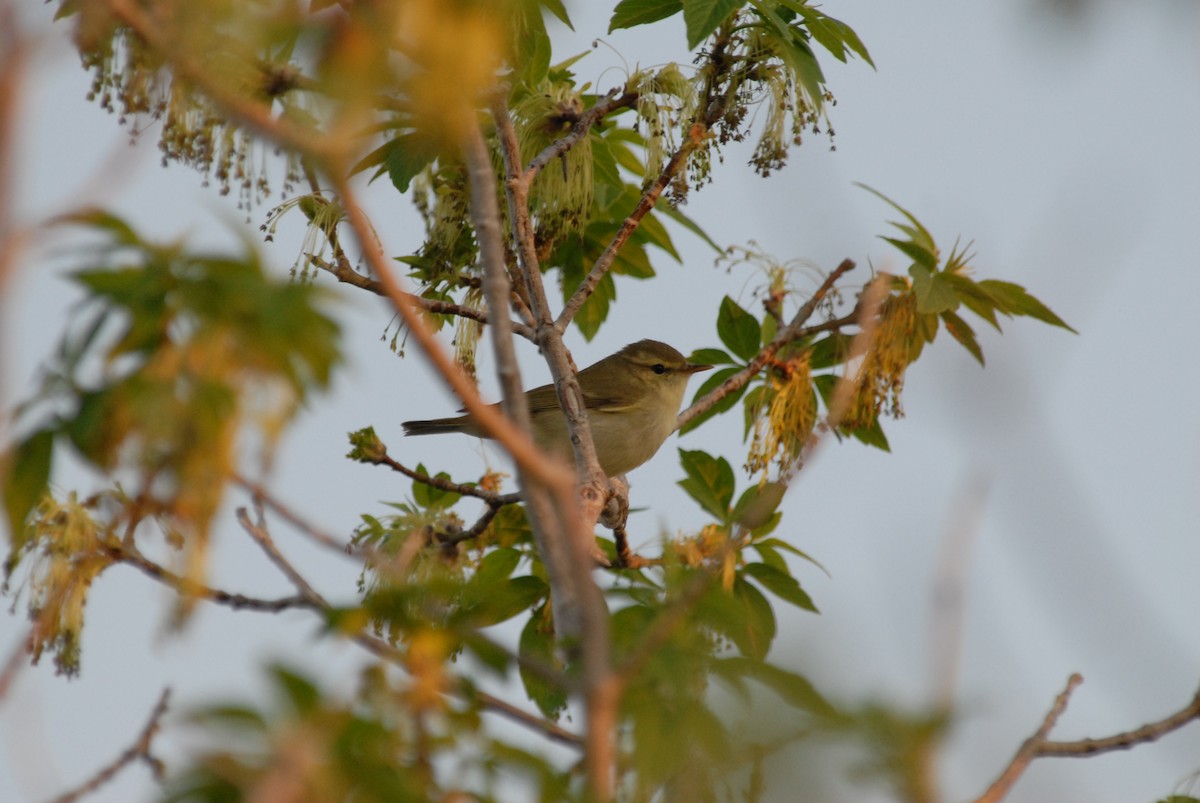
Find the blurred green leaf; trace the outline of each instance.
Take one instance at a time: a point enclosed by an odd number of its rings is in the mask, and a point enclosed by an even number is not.
[[[728,461],[721,457],[715,458],[700,449],[692,451],[679,449],[680,461],[688,477],[676,483],[707,511],[723,522],[728,520],[730,513],[730,506],[735,488],[735,480],[733,471]]]
[[[3,494],[11,542],[10,555],[15,556],[25,543],[25,522],[46,491],[51,471],[55,433],[47,428],[35,432],[20,442],[13,450],[3,478]]]
[[[800,608],[815,613],[820,613],[809,596],[800,586],[799,582],[788,573],[776,567],[761,563],[750,563],[745,566],[743,571],[772,593],[784,600]]]
[[[530,669],[530,663],[551,671],[562,672],[563,666],[557,654],[554,631],[549,622],[548,608],[544,605],[531,616],[522,630],[519,643],[519,655],[522,661],[519,665],[520,676],[527,695],[544,715],[551,719],[557,719],[566,708],[568,700],[567,693],[562,685],[549,682],[543,673]]]
[[[763,661],[740,656],[730,656],[717,659],[716,664],[722,673],[733,673],[753,679],[772,689],[786,702],[792,706],[822,717],[831,717],[837,712],[805,677],[796,673],[786,670]]]
[[[768,652],[776,634],[776,620],[773,609],[764,595],[754,586],[738,576],[734,581],[733,594],[742,606],[737,627],[725,632],[737,646],[743,655],[753,659],[762,660]]]

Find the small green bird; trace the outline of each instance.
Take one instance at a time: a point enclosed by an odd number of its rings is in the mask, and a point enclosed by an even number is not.
[[[648,339],[634,343],[580,371],[578,376],[601,468],[610,477],[628,472],[649,460],[673,431],[688,380],[692,374],[713,368],[709,365],[692,364],[677,350],[663,343]],[[533,438],[540,448],[570,461],[573,455],[566,418],[560,408],[554,386],[546,385],[525,392],[525,397],[530,413]],[[480,437],[488,437],[470,415],[402,423],[406,435],[460,432]]]

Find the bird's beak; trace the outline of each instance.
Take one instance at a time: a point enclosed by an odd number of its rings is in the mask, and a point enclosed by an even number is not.
[[[712,369],[713,365],[695,364],[688,363],[683,370],[685,373],[690,374],[706,371]]]

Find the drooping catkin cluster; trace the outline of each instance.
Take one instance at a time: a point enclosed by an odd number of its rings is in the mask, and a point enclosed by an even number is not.
[[[747,458],[746,469],[751,473],[767,473],[772,463],[776,463],[782,471],[799,458],[816,422],[817,402],[812,383],[810,356],[807,352],[772,367],[768,372],[766,386],[758,406],[753,431],[753,436]]]
[[[904,416],[901,398],[906,370],[913,358],[918,323],[917,300],[913,293],[905,292],[890,296],[882,302],[872,340],[859,368],[856,381],[856,390],[841,420],[844,427],[855,428],[872,426],[880,413],[897,418]]]
[[[592,142],[590,136],[584,136],[570,149],[540,171],[531,188],[529,206],[540,241],[550,242],[569,232],[581,230],[587,225],[592,207],[594,194]],[[583,99],[577,88],[566,82],[547,81],[520,100],[512,108],[521,158],[527,163],[548,146],[568,133],[583,112]]]

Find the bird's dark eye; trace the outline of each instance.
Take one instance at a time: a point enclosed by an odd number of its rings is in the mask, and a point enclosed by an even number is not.
[[[666,373],[667,369],[665,365],[659,363],[652,366],[653,372],[660,375]]]

